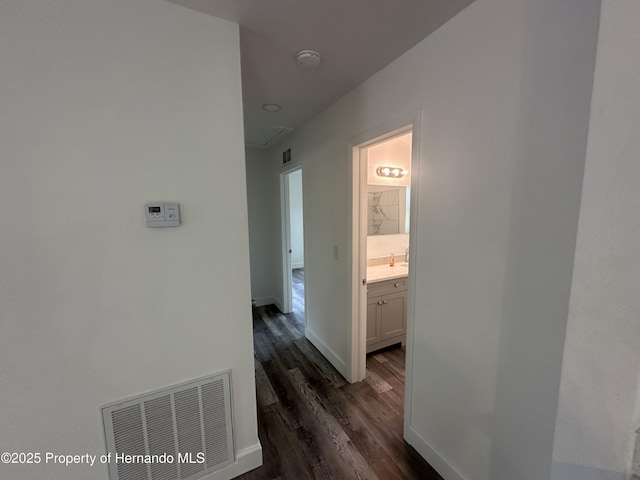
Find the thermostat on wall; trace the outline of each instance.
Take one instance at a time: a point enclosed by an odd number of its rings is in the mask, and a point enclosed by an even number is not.
[[[149,227],[172,227],[180,225],[180,208],[179,203],[154,202],[145,204],[145,215],[146,225]]]

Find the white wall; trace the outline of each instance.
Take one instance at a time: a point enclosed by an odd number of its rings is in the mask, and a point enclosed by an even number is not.
[[[302,178],[302,170],[297,170],[289,175],[289,197],[290,219],[291,241],[291,251],[292,249],[291,260],[292,268],[304,268],[304,236],[303,201]]]
[[[246,152],[247,172],[246,171],[249,221],[251,268],[251,295],[258,305],[271,304],[278,298],[282,306],[282,271],[280,245],[281,238],[280,227],[280,196],[279,177],[272,167],[269,154],[262,150],[248,148]]]
[[[257,434],[251,327],[247,219],[243,141],[238,26],[164,1],[92,0],[4,0],[0,6],[0,204],[0,406],[0,451],[102,454],[105,449],[99,408],[106,403],[226,369],[232,369],[236,443],[246,467],[261,460]],[[106,466],[0,465],[1,478],[106,479],[107,467]],[[181,203],[184,224],[178,228],[150,229],[143,224],[143,203],[153,200],[173,200]],[[224,266],[234,258],[233,270]]]
[[[598,0],[477,0],[436,32],[284,140],[304,161],[304,184],[308,224],[306,249],[307,335],[344,374],[348,369],[351,312],[350,295],[349,157],[348,141],[389,121],[422,108],[419,161],[419,202],[411,207],[417,218],[413,296],[415,315],[408,361],[414,366],[408,377],[407,439],[449,480],[464,478],[479,480],[540,480],[549,478],[557,401],[585,152],[599,13]],[[279,150],[272,155],[273,169],[279,170]],[[339,250],[338,260],[332,257],[334,244]]]
[[[640,370],[640,298],[637,293],[640,282],[640,216],[640,196],[637,189],[640,179],[640,92],[637,87],[640,83],[640,3],[635,0],[603,0],[586,164],[562,375],[553,457],[554,465],[552,479],[557,480],[589,480],[622,479],[631,467],[635,431],[640,425],[640,398],[638,394]]]
[[[397,262],[405,261],[405,252],[409,245],[409,234],[397,234],[395,235],[373,235],[367,237],[367,258],[385,257],[390,256],[392,252]]]
[[[412,133],[408,132],[399,136],[389,139],[366,148],[367,162],[367,185],[394,185],[411,186],[411,159]],[[376,172],[377,168],[382,166],[401,168],[409,172],[403,178],[384,177],[378,176]]]

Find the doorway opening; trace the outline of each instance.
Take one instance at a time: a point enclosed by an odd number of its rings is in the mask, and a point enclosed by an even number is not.
[[[303,332],[305,327],[305,269],[304,230],[302,168],[297,168],[281,173],[281,200],[283,232],[283,297],[284,301],[283,312],[290,315],[295,322],[297,327]]]
[[[413,284],[415,259],[412,253],[415,249],[415,207],[417,203],[417,139],[419,112],[416,114],[392,121],[359,137],[352,142],[352,269],[351,381],[356,382],[367,378],[367,355],[392,346],[406,346],[408,358],[413,324]],[[406,361],[409,374],[410,361]]]

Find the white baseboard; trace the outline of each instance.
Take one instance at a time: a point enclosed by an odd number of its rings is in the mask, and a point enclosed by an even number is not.
[[[300,269],[304,268],[304,263],[302,262],[298,263],[296,263],[292,264],[292,269]]]
[[[619,472],[572,464],[553,462],[551,469],[551,480],[571,479],[590,480],[633,480],[639,478],[636,476],[631,476],[631,473],[627,474]]]
[[[274,297],[262,297],[254,299],[256,303],[256,306],[259,307],[276,303],[276,301]]]
[[[258,443],[249,447],[239,450],[236,455],[236,461],[233,463],[217,471],[203,477],[202,480],[229,480],[241,475],[261,466],[263,462],[262,459],[262,448],[259,442]]]
[[[276,305],[276,306],[280,311],[284,313],[284,308],[282,303],[279,299],[275,298],[273,298],[273,302],[272,303]]]
[[[338,355],[319,338],[314,333],[307,325],[305,332],[305,336],[323,355],[345,378],[349,378],[349,370],[343,359]]]
[[[442,477],[448,480],[471,480],[464,473],[427,439],[418,432],[410,425],[405,430],[404,435],[405,439]]]

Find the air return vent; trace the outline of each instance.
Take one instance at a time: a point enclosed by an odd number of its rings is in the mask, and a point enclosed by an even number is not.
[[[230,385],[230,371],[109,405],[102,408],[105,435],[108,452],[111,456],[109,468],[111,480],[194,480],[234,462]]]

